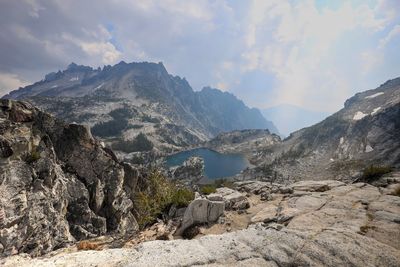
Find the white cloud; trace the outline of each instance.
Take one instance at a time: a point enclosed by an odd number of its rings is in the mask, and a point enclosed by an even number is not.
[[[45,9],[35,0],[25,0],[26,3],[30,6],[30,10],[28,12],[31,17],[35,18],[39,18],[39,12]]]
[[[10,91],[18,88],[21,87],[25,86],[29,84],[29,82],[23,80],[15,74],[5,73],[0,73],[0,97],[6,94]]]
[[[355,6],[348,2],[343,3],[336,9],[323,8],[317,9],[314,1],[303,1],[292,4],[288,1],[282,0],[278,1],[253,1],[248,13],[248,31],[243,40],[247,45],[247,50],[241,54],[244,62],[242,69],[245,73],[259,68],[277,76],[278,83],[275,89],[277,96],[274,102],[291,104],[310,107],[315,109],[332,111],[337,109],[350,94],[354,90],[351,86],[355,75],[340,71],[341,64],[348,64],[345,58],[338,64],[337,58],[351,50],[351,45],[337,49],[338,45],[343,44],[351,33],[364,31],[368,34],[383,30],[389,22],[388,18],[380,16],[374,9],[366,4]],[[361,57],[366,64],[357,66],[365,71],[372,69],[381,63],[382,57],[376,56],[376,53],[365,52]],[[384,42],[390,40],[397,32],[397,27],[393,34],[389,34]],[[335,96],[331,97],[333,91]],[[318,95],[320,101],[316,100]]]
[[[63,39],[72,43],[76,45],[82,49],[87,55],[91,57],[100,59],[101,63],[106,64],[113,64],[117,62],[117,61],[121,59],[122,53],[116,49],[116,47],[108,40],[111,39],[111,34],[103,27],[99,26],[99,32],[90,32],[85,30],[86,33],[89,33],[90,36],[96,38],[91,38],[91,40],[83,40],[72,35],[67,33],[62,34]]]
[[[400,35],[400,25],[395,25],[387,35],[379,41],[379,45],[378,47],[379,49],[383,49],[391,40],[399,35]]]

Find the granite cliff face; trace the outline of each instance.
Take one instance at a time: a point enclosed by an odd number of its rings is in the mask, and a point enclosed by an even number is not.
[[[198,92],[194,92],[187,81],[179,77],[170,75],[161,63],[129,63],[122,62],[114,66],[107,66],[102,69],[93,69],[89,67],[71,64],[66,70],[48,74],[45,79],[32,85],[16,90],[3,97],[13,99],[28,99],[41,108],[67,121],[87,124],[94,128],[93,134],[115,145],[114,149],[120,151],[123,146],[127,153],[142,150],[134,146],[127,146],[126,142],[132,143],[141,131],[155,146],[142,149],[147,151],[153,149],[165,152],[203,141],[221,132],[239,129],[269,129],[274,132],[278,132],[272,123],[264,119],[259,110],[249,108],[241,101],[231,94],[222,92],[216,89],[206,88]]]
[[[110,233],[124,235],[136,231],[138,227],[133,212],[133,200],[132,196],[138,181],[138,171],[127,164],[119,163],[111,151],[102,147],[100,143],[94,139],[86,127],[74,124],[67,124],[39,110],[26,102],[18,102],[2,99],[0,103],[0,215],[0,255],[4,256],[19,253],[28,253],[35,256],[46,253],[75,241]]]

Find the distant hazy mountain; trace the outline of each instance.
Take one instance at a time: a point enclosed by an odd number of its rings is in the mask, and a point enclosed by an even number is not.
[[[295,131],[312,125],[322,120],[327,117],[330,113],[322,112],[318,112],[305,109],[294,105],[286,104],[282,104],[271,108],[265,109],[261,111],[263,115],[274,123],[282,135],[287,136],[291,133]]]
[[[281,143],[272,147],[268,147],[256,155],[260,160],[259,164],[263,163],[272,166],[287,179],[289,177],[295,179],[325,179],[329,178],[349,180],[365,167],[371,165],[389,166],[395,168],[400,168],[400,77],[388,81],[375,89],[358,93],[346,101],[343,108],[315,125],[302,129],[293,133]]]
[[[259,110],[247,107],[244,103],[233,95],[216,89],[206,88],[198,92],[194,91],[186,80],[169,74],[162,63],[129,63],[121,62],[115,65],[96,69],[71,63],[66,70],[50,73],[43,80],[36,83],[14,91],[3,97],[14,99],[29,99],[40,107],[70,122],[76,122],[91,125],[94,134],[114,144],[116,150],[136,151],[128,148],[140,132],[144,133],[158,149],[162,150],[181,147],[205,140],[222,132],[245,129],[268,129],[272,132],[277,132],[276,127],[264,118]],[[147,145],[145,149],[151,149],[152,145]]]

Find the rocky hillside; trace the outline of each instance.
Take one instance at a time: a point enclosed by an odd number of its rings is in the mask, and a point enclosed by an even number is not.
[[[352,179],[352,176],[357,176],[358,171],[371,164],[400,168],[400,77],[389,81],[374,89],[359,93],[346,101],[344,108],[321,122],[293,133],[281,143],[259,149],[251,160],[261,166],[276,170],[284,179],[324,179],[328,178],[341,179]]]
[[[94,139],[86,127],[75,124],[67,124],[39,110],[26,102],[19,102],[2,99],[0,103],[0,250],[1,256],[19,253],[28,253],[35,256],[60,248],[74,241],[107,234],[124,235],[138,230],[138,225],[133,214],[133,197],[139,177],[138,171],[127,164],[122,164],[116,160],[115,155]]]
[[[272,146],[280,143],[282,141],[278,135],[272,133],[268,130],[241,130],[224,133],[219,134],[214,138],[200,145],[217,151],[221,153],[242,153],[246,155],[250,158],[252,158],[254,153],[260,149],[266,147]]]
[[[121,62],[114,66],[106,66],[102,69],[93,69],[89,67],[71,64],[66,70],[48,74],[43,80],[23,88],[18,89],[3,97],[14,99],[28,99],[41,108],[69,122],[76,122],[90,125],[93,130],[93,134],[114,145],[113,149],[126,152],[147,151],[153,148],[160,151],[168,151],[179,148],[205,140],[221,132],[243,129],[269,129],[273,132],[278,132],[272,123],[264,119],[259,110],[249,108],[241,101],[231,94],[214,89],[206,88],[198,92],[194,92],[186,80],[169,74],[162,63],[129,63]],[[151,146],[139,146],[135,140],[139,133],[144,133],[151,142]]]

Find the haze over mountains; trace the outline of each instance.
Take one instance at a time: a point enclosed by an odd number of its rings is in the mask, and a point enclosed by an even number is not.
[[[358,93],[346,101],[342,109],[323,120],[313,125],[297,131],[281,142],[277,142],[272,144],[252,146],[251,161],[262,170],[268,169],[277,173],[286,181],[291,179],[312,180],[328,178],[349,181],[353,180],[360,175],[360,171],[370,165],[389,166],[396,168],[400,168],[400,78],[396,78],[387,81],[375,89]],[[235,144],[238,148],[247,146]]]
[[[300,107],[294,105],[286,104],[281,104],[273,107],[261,110],[262,114],[267,118],[274,122],[278,129],[281,134],[287,137],[293,132],[312,125],[322,120],[330,114],[326,112],[319,112],[310,110]]]
[[[0,267],[88,267],[169,267],[173,266],[226,267],[364,266],[400,267],[400,11],[400,0],[337,1],[315,0],[233,0],[114,0],[109,1],[81,0],[0,0]]]

